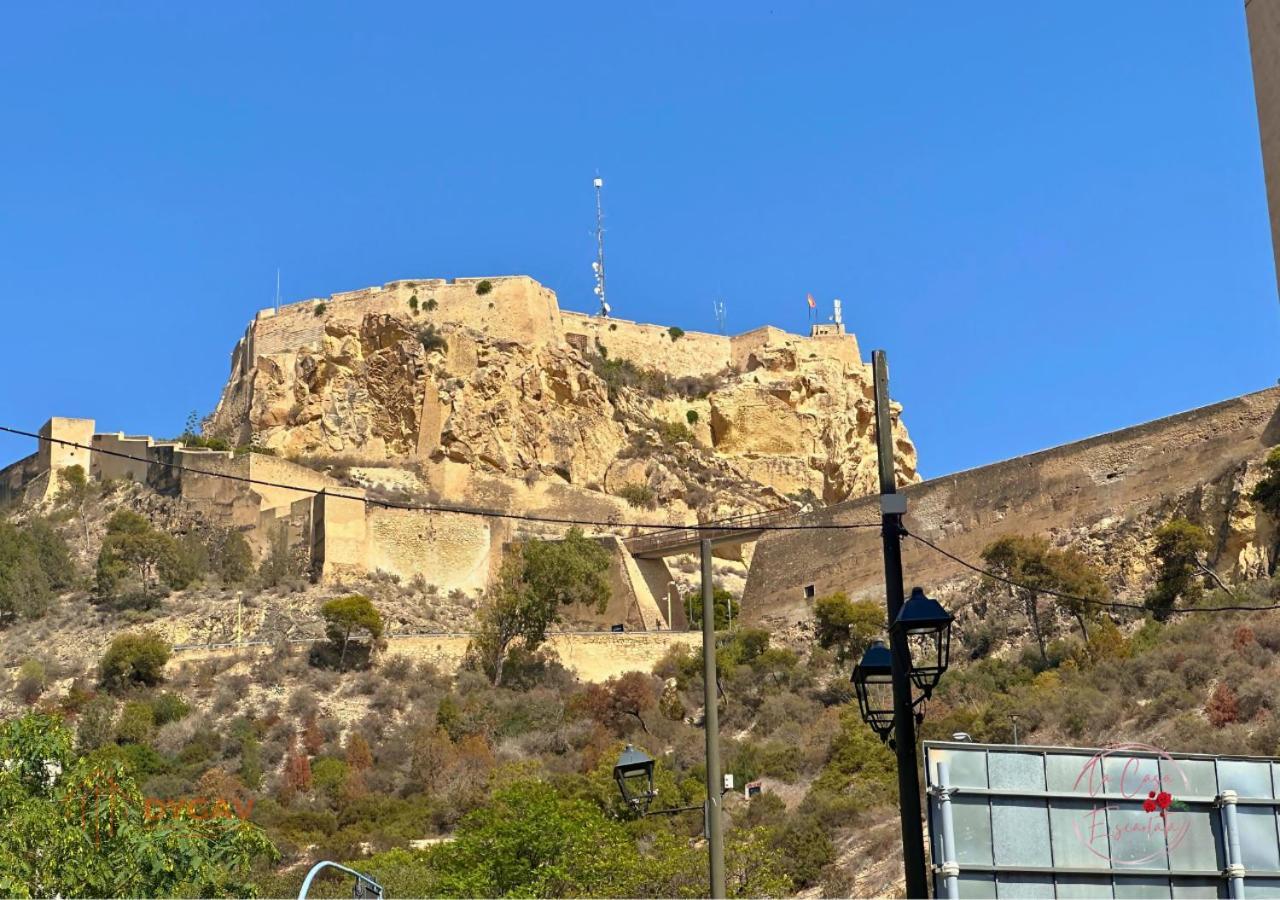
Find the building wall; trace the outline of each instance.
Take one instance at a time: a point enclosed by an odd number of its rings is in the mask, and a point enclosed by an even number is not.
[[[1280,275],[1280,0],[1247,0],[1245,6],[1251,53],[1256,103],[1271,227],[1277,274]]]
[[[1280,388],[1272,388],[1199,409],[984,467],[912,485],[900,490],[909,499],[905,527],[967,560],[977,560],[985,544],[1004,533],[1039,534],[1145,513],[1165,499],[1183,494],[1280,444]],[[813,585],[816,597],[843,590],[853,597],[883,596],[884,584],[879,529],[766,532],[757,543],[744,593],[743,612],[748,621],[779,623],[809,618],[813,602],[804,598],[805,585]],[[957,564],[909,539],[902,544],[907,585],[936,586],[968,572]],[[810,524],[879,522],[878,498],[873,496],[831,506],[799,521]]]

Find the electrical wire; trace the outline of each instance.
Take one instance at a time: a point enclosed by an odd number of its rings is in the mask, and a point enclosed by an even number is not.
[[[792,525],[763,524],[743,525],[704,523],[685,525],[580,519],[532,515],[468,506],[406,503],[334,492],[326,488],[313,488],[259,479],[233,473],[204,470],[174,462],[136,456],[0,425],[1,432],[141,463],[160,466],[175,471],[315,495],[324,494],[328,497],[351,500],[383,508],[411,511],[438,512],[548,524],[620,529],[651,529],[649,537],[667,532],[691,531],[698,532],[736,532],[842,530],[882,527],[880,523],[847,523]]]
[[[1073,595],[1051,589],[1024,584],[972,563],[940,547],[931,541],[904,529],[902,533],[927,547],[976,573],[1019,589],[1098,607],[1131,610],[1146,613],[1153,611],[1148,606],[1115,601],[1107,601]],[[1171,608],[1162,612],[1170,614],[1273,611],[1280,610],[1280,604],[1259,606],[1231,605],[1179,608]]]

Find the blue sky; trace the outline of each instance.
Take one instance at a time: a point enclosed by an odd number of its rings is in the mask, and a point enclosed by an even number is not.
[[[227,372],[229,352],[255,310],[271,304],[278,265],[287,301],[409,277],[528,273],[554,288],[567,309],[591,308],[592,176],[605,177],[610,295],[618,316],[714,331],[713,298],[724,296],[730,332],[768,323],[803,331],[806,293],[840,299],[865,352],[883,346],[926,476],[937,476],[1274,385],[1279,318],[1242,2],[1192,1],[736,3],[649,4],[27,3],[5,9],[0,70],[0,276],[8,389],[0,397],[0,423],[34,428],[51,414],[95,417],[103,430],[174,435],[191,409],[211,410]],[[0,439],[0,461],[30,452],[30,442]]]

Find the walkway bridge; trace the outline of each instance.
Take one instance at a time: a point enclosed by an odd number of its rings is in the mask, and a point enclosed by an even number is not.
[[[717,545],[749,543],[756,540],[766,527],[783,524],[801,514],[800,510],[788,509],[776,509],[709,522],[697,528],[672,528],[624,539],[624,544],[632,556],[639,559],[654,559],[698,552],[700,541],[710,539]]]

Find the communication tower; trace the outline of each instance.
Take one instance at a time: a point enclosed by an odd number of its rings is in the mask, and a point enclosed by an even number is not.
[[[595,280],[594,292],[597,296],[600,304],[600,315],[607,318],[612,310],[606,300],[606,289],[603,216],[602,207],[602,195],[603,179],[597,176],[593,182],[595,191],[596,207],[596,230],[597,258],[592,264]]]

